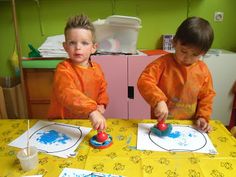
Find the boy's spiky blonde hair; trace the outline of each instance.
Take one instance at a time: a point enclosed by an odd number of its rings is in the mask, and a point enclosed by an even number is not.
[[[96,39],[95,34],[95,29],[93,25],[90,21],[90,20],[86,15],[82,14],[81,15],[77,15],[69,18],[64,29],[64,33],[66,36],[66,33],[69,29],[78,28],[89,30],[90,30],[92,34],[93,41],[95,44]]]

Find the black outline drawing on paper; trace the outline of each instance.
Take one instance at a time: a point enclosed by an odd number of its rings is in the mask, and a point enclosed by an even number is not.
[[[50,130],[54,130],[56,129],[57,132],[59,132],[57,128],[49,128],[51,126],[59,126],[71,128],[76,129],[72,132],[75,134],[77,134],[79,135],[75,137],[77,137],[76,140],[73,141],[73,144],[69,145],[69,147],[64,148],[64,149],[52,151],[45,150],[46,148],[41,149],[36,145],[39,151],[49,153],[56,153],[66,151],[73,147],[79,142],[82,137],[82,129],[81,131],[80,127],[76,126],[67,125],[56,123],[52,123],[54,124],[46,125],[40,128],[34,132],[33,132],[29,138],[31,142],[36,141],[38,143],[40,142],[36,140],[38,138],[37,135],[42,133],[39,131],[45,131],[42,129],[46,129],[46,131]],[[63,132],[63,134],[67,134],[65,133]],[[60,133],[62,133],[61,131]]]
[[[190,132],[191,132],[200,138],[201,138],[201,142],[200,141],[196,142],[191,141],[190,143],[189,141],[188,143],[187,138],[192,139],[188,137],[190,136],[183,136],[182,132],[180,135],[180,138],[177,138],[173,141],[176,141],[176,146],[173,146],[173,148],[168,148],[166,147],[167,145],[163,143],[160,143],[162,142],[157,140],[162,140],[162,138],[157,137],[157,136],[150,131],[149,130],[148,136],[151,142],[160,148],[167,151],[184,152],[182,151],[187,152],[185,151],[191,152],[199,150],[205,147],[207,143],[207,140],[203,133],[191,126],[187,126],[175,125],[173,127],[172,134],[175,129],[175,127],[183,127],[191,129]],[[196,145],[198,147],[196,147],[193,149],[183,148],[185,147],[189,147],[187,146],[191,143],[192,143]],[[166,137],[164,137],[167,142],[174,138]],[[177,147],[184,147],[182,148],[175,148]],[[201,144],[199,144],[200,142]]]

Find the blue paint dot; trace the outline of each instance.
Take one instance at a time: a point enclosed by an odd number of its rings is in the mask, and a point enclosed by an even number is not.
[[[178,131],[174,131],[176,132],[172,132],[167,136],[171,138],[176,138],[180,137],[181,133]]]
[[[66,144],[66,143],[70,138],[71,140],[71,138],[62,133],[58,132],[54,130],[52,130],[45,132],[41,133],[37,133],[37,134],[41,134],[41,136],[37,138],[37,141],[43,144],[53,144],[57,143],[62,144]]]

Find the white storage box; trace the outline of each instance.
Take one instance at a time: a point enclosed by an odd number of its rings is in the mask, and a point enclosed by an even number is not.
[[[126,16],[112,15],[114,16],[110,16],[106,19],[100,20],[93,22],[96,32],[96,38],[98,45],[97,53],[117,53],[132,54],[136,54],[136,47],[138,36],[138,31],[140,27],[141,29],[141,21],[140,19],[135,17]]]

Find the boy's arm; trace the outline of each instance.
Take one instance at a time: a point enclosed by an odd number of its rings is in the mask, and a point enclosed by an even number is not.
[[[156,62],[152,62],[154,63],[149,64],[146,68],[142,73],[139,78],[137,83],[138,89],[140,93],[150,106],[154,108],[157,104],[158,102],[163,101],[167,102],[167,98],[160,88],[157,86],[162,72],[162,70],[159,64],[156,64]]]
[[[74,82],[73,73],[70,72],[67,68],[59,66],[55,74],[53,91],[54,91],[56,95],[58,100],[60,101],[62,105],[72,112],[73,114],[84,115],[88,115],[93,111],[97,109],[97,103],[93,100],[88,97],[77,88]]]
[[[99,71],[101,74],[102,75],[101,80],[101,85],[97,101],[98,106],[99,105],[104,105],[105,109],[107,105],[109,101],[109,100],[107,92],[107,83],[105,79],[105,77],[100,67],[97,68],[101,71]]]
[[[212,78],[210,73],[208,70],[207,76],[199,93],[198,97],[197,110],[196,114],[196,118],[202,118],[206,119],[207,123],[209,121],[212,111],[213,97],[214,99],[215,93],[215,92],[213,88]]]

